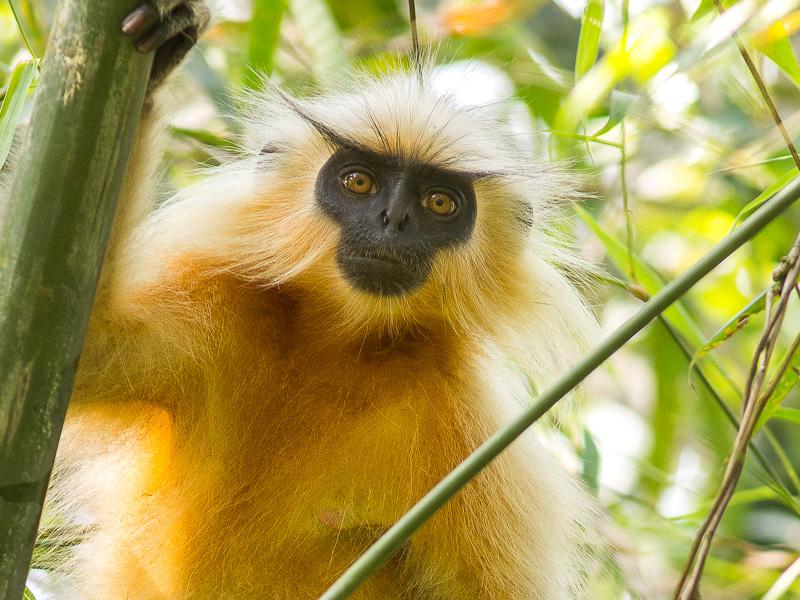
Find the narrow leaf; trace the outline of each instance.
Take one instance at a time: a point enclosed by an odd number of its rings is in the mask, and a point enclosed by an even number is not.
[[[800,558],[797,558],[778,578],[764,595],[761,600],[778,600],[782,598],[786,598],[786,600],[790,600],[794,595],[790,596],[784,595],[789,591],[793,584],[800,576]]]
[[[583,12],[580,35],[578,45],[575,69],[575,79],[578,80],[593,66],[596,61],[598,52],[600,32],[602,28],[604,7],[603,0],[589,0]]]
[[[575,85],[563,103],[554,121],[554,130],[573,132],[585,115],[602,102],[618,82],[626,77],[631,76],[641,82],[646,81],[672,59],[676,51],[676,46],[666,32],[668,27],[668,18],[665,12],[659,9],[651,9],[639,15],[629,28],[629,36],[620,39],[609,48],[608,52],[587,71]]]
[[[237,151],[241,150],[241,146],[235,141],[229,138],[217,135],[204,130],[191,129],[178,127],[170,127],[169,131],[172,135],[189,138],[202,144],[227,151]]]
[[[756,426],[755,431],[759,430],[767,420],[771,418],[780,407],[783,401],[790,391],[797,383],[800,378],[796,369],[800,369],[800,352],[796,352],[787,369],[778,382],[772,394],[769,398]]]
[[[778,419],[800,425],[800,409],[778,408],[771,414],[772,418]]]
[[[769,58],[791,78],[796,84],[800,86],[800,68],[792,46],[786,24],[780,20],[751,37],[755,48]]]
[[[607,122],[600,130],[593,134],[593,137],[598,137],[608,132],[621,122],[626,115],[629,109],[638,98],[638,96],[620,91],[615,89],[611,91],[609,117]]]
[[[737,216],[731,228],[731,232],[743,221],[754,212],[762,205],[773,195],[779,191],[797,176],[798,172],[797,168],[793,168],[782,176],[743,208]]]
[[[0,169],[5,162],[12,144],[16,127],[23,109],[26,95],[37,73],[38,60],[32,59],[20,62],[15,68],[10,79],[9,86],[0,109]]]
[[[584,430],[584,443],[583,448],[579,454],[579,458],[581,463],[581,477],[589,490],[592,494],[597,495],[599,490],[600,454],[597,446],[591,434],[588,430]]]
[[[20,32],[29,51],[34,58],[39,58],[43,56],[46,44],[45,39],[36,17],[36,12],[32,0],[9,0],[9,5]]]
[[[723,325],[718,332],[713,335],[706,343],[699,347],[692,358],[690,368],[703,356],[726,340],[745,326],[749,320],[750,316],[763,312],[766,306],[766,302],[767,290],[765,290]]]
[[[248,57],[251,69],[246,72],[245,83],[252,88],[260,87],[258,74],[270,75],[274,67],[274,57],[278,42],[281,23],[288,6],[288,0],[255,0],[253,4],[253,17],[249,25],[249,38]]]
[[[690,20],[690,24],[695,24],[707,15],[715,11],[713,0],[701,0],[701,1],[697,8],[693,14]]]

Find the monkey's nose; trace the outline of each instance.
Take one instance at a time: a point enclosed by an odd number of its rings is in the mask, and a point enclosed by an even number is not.
[[[405,226],[408,222],[410,218],[408,212],[401,210],[391,210],[384,209],[381,213],[382,226],[396,233],[402,231]]]

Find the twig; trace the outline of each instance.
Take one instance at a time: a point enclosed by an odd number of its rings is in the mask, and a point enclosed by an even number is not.
[[[765,85],[753,61],[736,31],[732,31],[731,34],[761,94],[768,107],[796,165],[800,169],[800,157],[789,135]],[[724,14],[726,11],[720,0],[714,0],[714,3],[720,15]]]
[[[772,380],[762,394],[762,387],[783,320],[792,290],[797,287],[800,276],[800,233],[788,255],[772,276],[784,279],[777,306],[772,307],[772,290],[768,291],[766,318],[764,331],[758,343],[751,363],[743,396],[743,415],[717,496],[705,520],[698,531],[673,596],[673,600],[692,600],[700,596],[698,588],[704,565],[710,550],[712,539],[734,492],[743,468],[748,446],[755,432],[760,417],[769,399],[774,392],[782,376],[790,366],[792,358],[800,344],[800,334],[796,337]]]

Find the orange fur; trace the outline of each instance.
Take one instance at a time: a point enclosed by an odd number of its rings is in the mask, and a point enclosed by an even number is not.
[[[334,93],[323,100],[290,101],[273,94],[257,106],[261,121],[252,123],[254,151],[145,217],[138,199],[117,225],[83,354],[50,500],[64,523],[91,523],[94,527],[69,564],[70,598],[116,600],[272,598],[294,600],[315,598],[381,533],[514,413],[530,393],[523,368],[539,388],[569,364],[594,326],[591,317],[558,265],[572,260],[547,231],[556,201],[572,195],[564,177],[523,158],[488,112],[458,108],[447,98],[433,96],[411,76],[396,74],[379,81],[361,81],[358,94]],[[353,596],[366,600],[401,598],[566,600],[584,598],[583,571],[594,515],[582,492],[528,432],[408,541],[407,547]],[[423,289],[399,298],[374,297],[350,288],[333,262],[339,232],[315,207],[313,181],[333,149],[296,107],[366,145],[458,168],[493,172],[476,185],[479,215],[471,241],[463,248],[441,252]],[[535,226],[527,232],[517,217],[521,206],[531,209]],[[269,143],[279,152],[261,157],[256,151]],[[151,144],[143,124],[139,147]],[[129,177],[127,194],[139,189]]]

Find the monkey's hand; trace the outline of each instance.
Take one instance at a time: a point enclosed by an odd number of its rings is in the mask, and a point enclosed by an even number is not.
[[[210,12],[205,0],[152,0],[137,8],[122,21],[122,31],[133,38],[136,49],[143,54],[155,50],[155,56],[148,86],[148,97],[152,94],[183,59],[193,46],[209,22]]]

